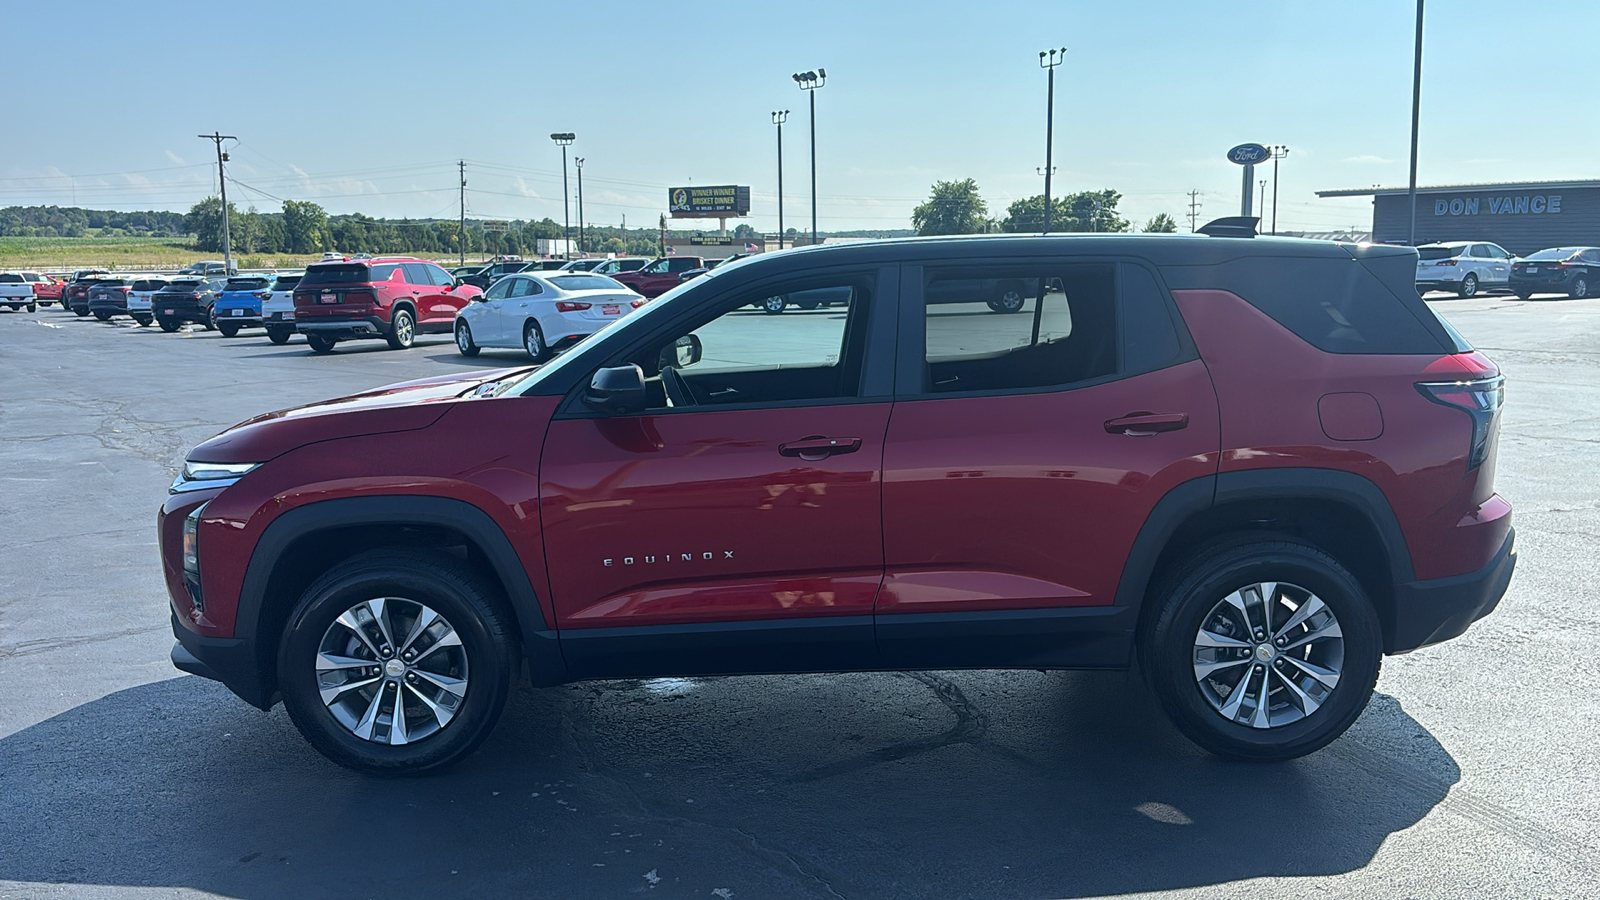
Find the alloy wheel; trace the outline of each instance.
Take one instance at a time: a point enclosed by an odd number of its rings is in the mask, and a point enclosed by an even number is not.
[[[1345,640],[1339,622],[1330,607],[1309,590],[1289,583],[1263,582],[1244,586],[1218,601],[1204,618],[1194,639],[1193,669],[1197,687],[1211,708],[1229,721],[1256,729],[1271,729],[1300,721],[1314,714],[1336,689],[1345,663]]]
[[[468,691],[468,660],[460,635],[444,617],[423,603],[402,598],[385,597],[361,601],[345,611],[326,630],[315,658],[317,686],[324,706],[337,722],[357,738],[393,747],[427,739],[447,727],[459,711]]]
[[[1476,276],[1469,273],[1463,280],[1460,292],[1460,296],[1464,298],[1469,298],[1476,295],[1478,288],[1478,281]]]
[[[1580,276],[1573,281],[1571,292],[1572,298],[1586,298],[1589,294],[1589,289],[1587,283],[1586,278]]]

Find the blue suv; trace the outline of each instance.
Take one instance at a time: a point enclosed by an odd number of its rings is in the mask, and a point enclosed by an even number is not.
[[[243,327],[263,327],[262,302],[271,296],[277,277],[273,274],[257,275],[238,275],[230,277],[213,304],[211,312],[212,324],[226,337],[235,337]]]

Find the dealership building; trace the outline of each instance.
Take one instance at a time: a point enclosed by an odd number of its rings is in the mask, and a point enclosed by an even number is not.
[[[1418,187],[1416,197],[1416,243],[1476,240],[1496,243],[1518,257],[1557,246],[1600,246],[1600,180],[1583,181],[1529,182]],[[1407,243],[1410,230],[1410,212],[1408,188],[1376,188],[1318,191],[1319,198],[1367,196],[1373,197],[1373,241],[1388,243]]]

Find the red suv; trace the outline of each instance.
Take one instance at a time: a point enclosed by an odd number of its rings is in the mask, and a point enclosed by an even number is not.
[[[417,333],[453,333],[455,313],[482,292],[479,288],[461,282],[438,265],[425,260],[403,257],[341,259],[309,265],[293,293],[296,330],[305,335],[314,353],[330,353],[338,341],[362,338],[384,338],[392,349],[410,348]]]
[[[430,378],[250,420],[193,449],[158,524],[181,670],[216,679],[264,710],[281,699],[304,736],[331,759],[368,772],[420,771],[459,759],[485,738],[519,677],[544,686],[583,679],[959,668],[1140,668],[1179,729],[1224,756],[1271,761],[1309,753],[1337,738],[1367,705],[1383,657],[1454,637],[1497,605],[1515,567],[1510,507],[1493,489],[1502,376],[1419,299],[1413,249],[1228,235],[957,237],[813,248],[730,263],[688,283],[544,366]],[[827,316],[775,317],[750,308],[765,298],[821,289],[843,295]],[[1014,314],[990,314],[996,280],[1019,287],[1026,299]]]
[[[640,269],[629,272],[618,272],[609,276],[631,288],[647,298],[654,298],[694,277],[691,273],[707,270],[706,262],[703,258],[694,256],[665,256],[652,261]]]

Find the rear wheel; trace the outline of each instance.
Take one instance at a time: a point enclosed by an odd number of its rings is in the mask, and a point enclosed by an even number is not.
[[[166,318],[158,318],[157,321],[161,330],[167,333],[173,333],[178,330],[180,323],[175,320]]]
[[[26,307],[27,311],[31,313],[36,312],[38,308],[38,304],[35,302],[31,302]]]
[[[292,330],[281,328],[273,328],[269,327],[267,330],[267,335],[272,344],[279,345],[286,344],[294,332]]]
[[[337,338],[314,334],[307,334],[307,342],[314,353],[323,354],[332,352],[337,342]]]
[[[1168,579],[1141,637],[1141,658],[1149,681],[1175,725],[1194,742],[1219,755],[1257,761],[1285,760],[1314,752],[1339,737],[1365,709],[1379,673],[1383,638],[1376,613],[1360,584],[1338,561],[1319,549],[1295,541],[1252,537],[1220,540],[1201,549]]]
[[[1570,298],[1585,298],[1589,296],[1590,287],[1587,283],[1586,276],[1581,275],[1575,277],[1570,286],[1568,294]]]
[[[993,311],[1004,313],[1012,313],[1020,311],[1025,303],[1022,284],[1013,282],[1005,282],[998,287],[995,295],[988,304]]]
[[[479,355],[480,348],[475,343],[468,324],[464,321],[457,322],[455,338],[459,353],[464,356],[471,357]]]
[[[79,308],[75,306],[71,308],[74,314],[80,317],[88,317],[89,312],[86,306],[80,310]]]
[[[549,350],[539,325],[535,322],[529,320],[524,327],[523,342],[525,350],[534,362],[543,362],[549,357]]]
[[[407,349],[413,345],[415,336],[415,319],[408,310],[402,308],[394,311],[391,321],[391,325],[386,339],[390,349]]]
[[[217,324],[218,329],[224,337],[230,338],[234,337],[239,333],[241,326],[235,323],[220,321]]]
[[[783,312],[788,304],[787,296],[776,296],[764,299],[760,304],[761,308],[768,314],[778,314]]]
[[[113,317],[111,312],[103,310],[98,311],[94,311],[93,316],[98,320],[103,322],[108,321]]]
[[[1513,292],[1520,300],[1527,300],[1531,298],[1533,292],[1518,290]]]
[[[1458,290],[1458,296],[1462,298],[1469,298],[1475,296],[1478,290],[1478,280],[1476,274],[1468,273],[1463,279]]]
[[[278,673],[285,706],[294,724],[314,747],[334,762],[369,774],[398,776],[447,766],[472,752],[492,730],[510,692],[518,663],[513,618],[494,587],[447,556],[409,551],[383,550],[357,556],[326,573],[306,590],[286,626],[278,652]]]

